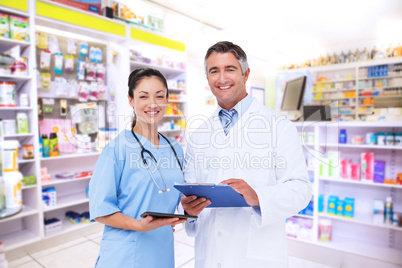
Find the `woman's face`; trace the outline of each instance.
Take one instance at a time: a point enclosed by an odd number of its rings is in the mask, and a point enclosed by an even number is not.
[[[166,95],[167,95],[167,90],[165,86],[159,78],[154,76],[150,77],[144,77],[138,84],[134,89],[134,96],[132,100],[128,95],[130,106],[134,108],[135,113],[137,117],[136,119],[138,123],[145,123],[151,125],[158,124],[161,119],[163,118],[168,102]]]

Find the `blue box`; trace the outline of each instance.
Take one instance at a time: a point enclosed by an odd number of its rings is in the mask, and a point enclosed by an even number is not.
[[[337,213],[336,204],[337,206],[338,197],[336,196],[329,196],[328,200],[328,204],[327,213],[329,214],[336,215]]]
[[[352,218],[354,217],[354,206],[355,200],[354,198],[350,198],[346,197],[344,201],[344,214],[343,214],[345,217]]]
[[[318,198],[318,211],[319,213],[323,213],[324,207],[324,195],[319,195]]]
[[[384,183],[385,164],[385,162],[383,161],[375,161],[374,164],[374,170],[373,181],[377,183]]]
[[[336,215],[339,216],[343,216],[344,214],[344,200],[338,199],[336,203]]]

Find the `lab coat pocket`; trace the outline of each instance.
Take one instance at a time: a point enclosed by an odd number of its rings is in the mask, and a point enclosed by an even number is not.
[[[253,217],[251,217],[250,220],[248,238],[247,253],[247,257],[252,259],[256,259],[264,261],[274,262],[281,261],[285,258],[286,259],[287,252],[286,241],[283,224],[273,224],[260,228],[258,228]]]
[[[101,245],[100,256],[97,263],[97,268],[130,267],[135,267],[135,262],[134,264],[135,256],[135,250],[136,242],[118,241],[102,240]]]

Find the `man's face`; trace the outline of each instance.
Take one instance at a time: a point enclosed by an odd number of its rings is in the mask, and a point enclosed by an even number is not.
[[[208,83],[220,106],[228,111],[247,95],[245,85],[251,69],[248,69],[243,76],[241,66],[233,53],[229,52],[227,53],[212,53],[207,60],[207,77]]]

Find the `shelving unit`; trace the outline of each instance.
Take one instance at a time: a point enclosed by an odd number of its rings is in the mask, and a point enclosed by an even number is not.
[[[16,119],[17,113],[22,112],[27,114],[29,127],[29,133],[25,134],[13,134],[4,136],[4,140],[18,140],[21,145],[26,144],[32,144],[36,152],[38,149],[38,136],[35,127],[37,126],[36,105],[36,94],[35,87],[36,83],[35,68],[35,59],[34,40],[35,32],[33,26],[35,22],[32,10],[24,11],[17,9],[4,6],[0,6],[0,12],[15,15],[29,19],[30,27],[29,32],[30,38],[30,42],[0,38],[0,52],[12,50],[13,55],[20,56],[27,58],[27,75],[0,75],[0,81],[13,82],[16,86],[16,91],[17,107],[1,107],[0,110],[2,120],[12,119]],[[14,249],[27,244],[41,240],[41,222],[42,218],[41,211],[41,205],[39,197],[39,187],[35,186],[22,187],[22,192],[23,206],[21,212],[12,216],[0,219],[0,239],[6,246],[6,250]],[[36,159],[23,159],[19,158],[19,170],[24,175],[36,175],[39,170],[39,163]],[[21,93],[27,94],[29,99],[29,107],[20,107],[19,98]]]
[[[184,47],[184,44],[152,33],[138,30],[131,25],[50,1],[44,0],[26,0],[27,10],[11,1],[1,2],[11,6],[0,5],[0,11],[30,18],[30,42],[25,42],[0,38],[0,52],[19,46],[22,56],[28,57],[29,76],[0,75],[0,80],[16,83],[18,94],[24,93],[28,94],[30,102],[29,107],[0,107],[0,112],[3,119],[14,118],[17,112],[27,112],[29,119],[30,134],[22,134],[8,135],[4,139],[16,139],[23,144],[34,144],[35,159],[25,159],[19,158],[19,169],[25,175],[35,174],[37,178],[37,185],[22,187],[23,203],[23,210],[17,214],[0,220],[0,239],[5,245],[6,251],[16,249],[55,236],[97,225],[97,223],[85,224],[73,224],[64,219],[66,211],[72,210],[80,213],[88,211],[89,200],[86,195],[86,188],[90,179],[90,175],[84,178],[63,180],[54,178],[55,174],[63,172],[73,172],[92,171],[101,152],[95,151],[86,153],[64,154],[54,157],[44,158],[39,155],[39,138],[37,109],[37,97],[75,100],[65,96],[55,96],[37,87],[36,74],[36,69],[37,60],[35,56],[35,31],[49,31],[50,34],[67,36],[76,40],[88,40],[105,44],[108,52],[103,54],[107,61],[106,70],[107,75],[105,83],[114,95],[115,106],[109,107],[113,112],[107,115],[117,118],[114,126],[120,131],[126,128],[126,121],[118,121],[122,117],[128,119],[131,114],[127,100],[127,90],[122,90],[127,88],[126,80],[132,68],[143,67],[149,67],[158,69],[169,79],[181,79],[186,80],[186,70],[163,66],[146,64],[139,62],[130,62],[130,47],[140,45],[158,51],[166,42]],[[57,194],[57,207],[45,208],[42,204],[42,189],[55,186]],[[60,218],[62,222],[62,229],[60,233],[46,236],[44,232],[44,218]],[[176,122],[183,119],[186,111],[186,102],[181,99],[171,101],[184,107],[182,115],[167,115],[165,120]],[[41,167],[46,167],[53,180],[46,182],[41,182]],[[167,130],[162,133],[173,137],[182,135],[181,130]],[[185,95],[186,90],[181,88],[171,88],[169,93]],[[186,54],[182,51],[178,52],[171,48],[167,49],[163,53],[171,50],[181,55],[185,62]],[[142,39],[142,35],[150,37],[153,43]],[[116,52],[117,56],[113,57]]]
[[[382,95],[385,91],[389,91],[393,89],[398,96],[402,96],[402,90],[394,90],[402,87],[401,74],[393,74],[392,69],[397,65],[402,64],[402,58],[387,58],[385,59],[323,66],[312,67],[308,68],[283,71],[278,72],[278,75],[286,77],[292,74],[305,74],[313,80],[311,91],[308,87],[305,94],[305,100],[311,100],[311,105],[329,105],[331,108],[331,115],[333,120],[346,121],[350,121],[359,120],[366,121],[368,115],[372,115],[373,111],[373,98],[378,95]],[[371,66],[387,65],[389,73],[390,74],[386,76],[368,77],[368,70]],[[277,91],[281,90],[278,86]],[[395,96],[393,95],[384,95],[387,96]]]
[[[396,178],[396,174],[402,172],[402,146],[371,145],[363,144],[350,144],[351,136],[365,136],[366,133],[390,132],[397,133],[402,133],[402,125],[394,122],[299,122],[295,124],[299,132],[304,139],[302,144],[306,153],[312,157],[314,162],[314,182],[313,186],[314,198],[314,210],[312,230],[312,237],[308,241],[290,237],[290,241],[302,242],[307,246],[318,246],[318,250],[330,249],[356,256],[368,258],[383,262],[389,267],[402,266],[402,227],[384,223],[378,224],[374,223],[372,217],[374,200],[384,200],[388,196],[392,196],[394,212],[402,213],[402,185],[379,183],[368,181],[345,179],[339,176],[327,177],[320,177],[319,165],[322,158],[326,158],[326,152],[333,150],[339,151],[341,159],[347,158],[360,165],[361,152],[373,152],[376,160],[385,161],[385,178]],[[342,199],[346,197],[355,198],[354,218],[348,218],[326,214],[327,198],[331,195],[338,196]],[[322,242],[318,239],[320,219],[328,219],[332,221],[332,242]],[[340,129],[345,129],[349,138],[347,144],[337,144]],[[324,213],[318,213],[318,195],[324,195]],[[309,134],[314,136],[314,146],[305,139]],[[301,214],[295,217],[303,217]]]

